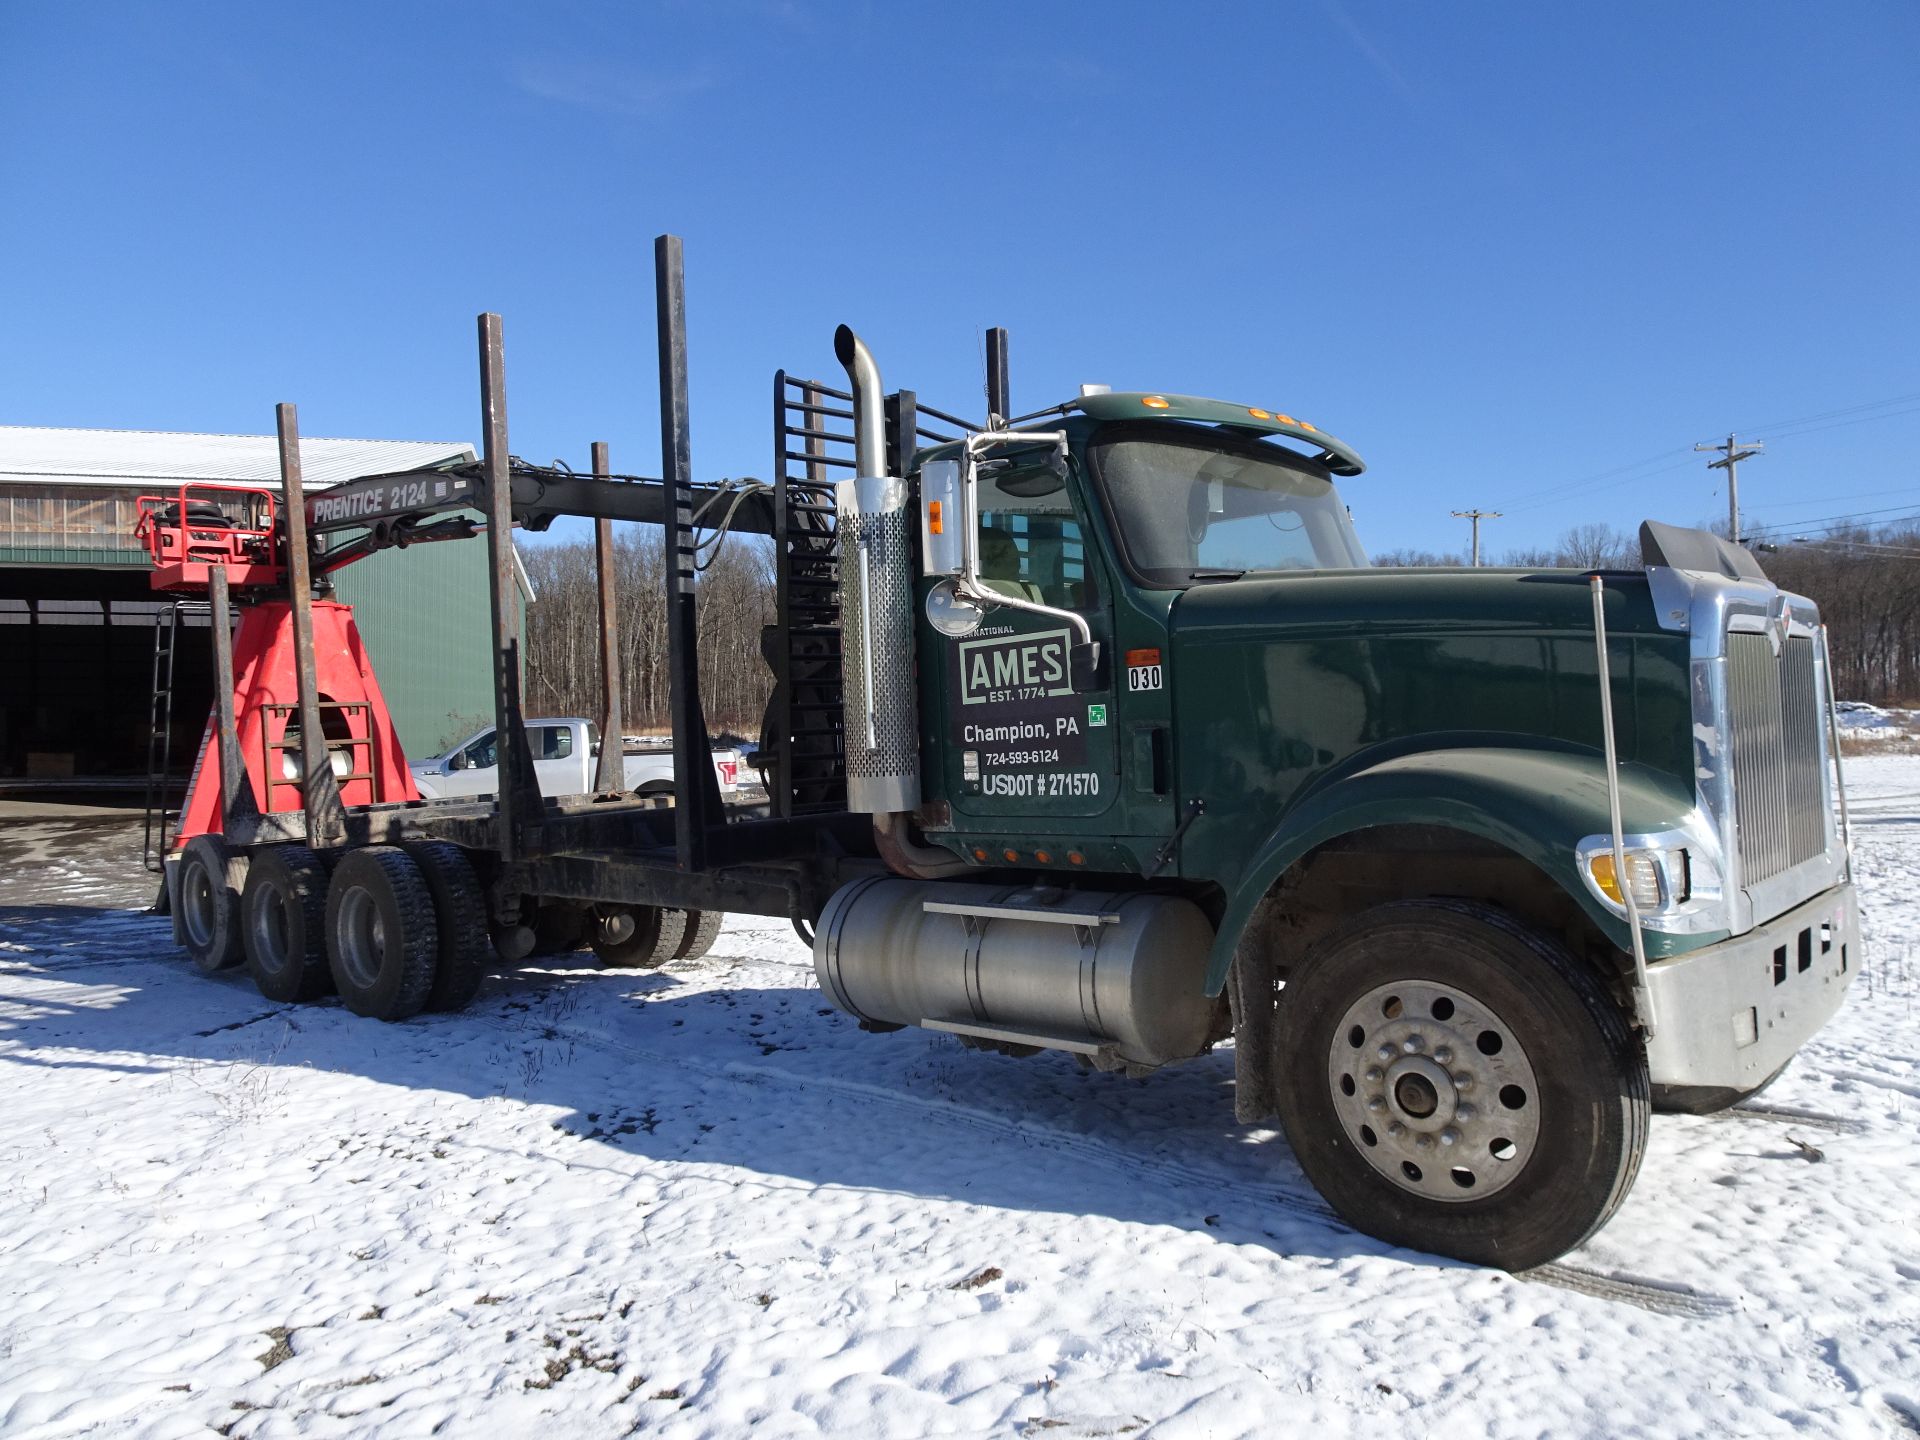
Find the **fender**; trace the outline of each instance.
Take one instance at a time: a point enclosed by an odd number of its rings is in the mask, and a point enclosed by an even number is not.
[[[1593,896],[1575,869],[1575,846],[1583,837],[1612,830],[1604,758],[1591,752],[1495,747],[1432,750],[1387,759],[1319,789],[1289,811],[1235,883],[1211,952],[1206,993],[1216,996],[1223,987],[1244,928],[1275,882],[1300,858],[1327,841],[1370,827],[1413,823],[1446,826],[1495,843],[1535,865],[1570,894],[1612,942],[1624,950],[1631,945],[1626,925]],[[1695,810],[1694,796],[1681,780],[1646,766],[1628,763],[1620,769],[1623,827],[1628,834],[1678,829]],[[1718,935],[1671,935],[1642,931],[1649,959],[1679,953],[1725,937]]]

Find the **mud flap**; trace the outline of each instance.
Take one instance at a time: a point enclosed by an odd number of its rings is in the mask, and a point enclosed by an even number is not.
[[[1272,907],[1264,909],[1245,928],[1237,946],[1228,981],[1235,1046],[1235,1114],[1238,1124],[1255,1124],[1276,1114],[1274,1055],[1277,968],[1275,961],[1276,928]]]

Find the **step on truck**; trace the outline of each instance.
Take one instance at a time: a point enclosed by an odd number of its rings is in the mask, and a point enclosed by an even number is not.
[[[988,415],[974,423],[884,388],[876,358],[850,329],[835,335],[840,383],[776,374],[771,480],[705,484],[691,478],[680,242],[656,242],[663,477],[616,475],[598,445],[591,473],[526,464],[509,452],[500,320],[481,316],[482,462],[355,481],[303,496],[292,407],[281,407],[285,502],[274,541],[299,690],[256,744],[284,746],[296,783],[267,795],[238,749],[233,695],[221,689],[202,767],[220,802],[165,866],[179,940],[206,969],[244,962],[269,993],[298,998],[334,988],[354,1011],[390,1020],[470,998],[483,965],[584,937],[606,963],[658,965],[702,951],[723,912],[786,916],[811,944],[821,990],[869,1032],[921,1027],[1008,1056],[1055,1052],[1127,1084],[1231,1042],[1236,1120],[1281,1122],[1292,1159],[1348,1223],[1389,1242],[1517,1270],[1552,1260],[1602,1227],[1635,1183],[1655,1108],[1713,1111],[1763,1088],[1837,1007],[1861,959],[1825,634],[1813,604],[1775,588],[1747,552],[1699,531],[1643,526],[1643,571],[1370,570],[1339,488],[1364,473],[1353,448],[1279,407],[1095,387],[1027,416],[1011,416],[1004,331],[989,332]],[[342,791],[326,747],[359,744],[354,711],[323,725],[312,660],[312,575],[342,553],[483,534],[493,561],[498,795],[440,801]],[[509,536],[567,513],[600,522],[602,625],[615,615],[607,521],[643,521],[662,530],[677,793],[669,810],[619,791],[542,797],[522,715]],[[758,754],[769,800],[754,813],[721,807],[700,703],[694,606],[699,556],[728,530],[775,551],[777,621],[763,637],[773,688]],[[621,734],[616,650],[605,646],[603,734]],[[216,652],[228,645],[225,581],[212,587]]]

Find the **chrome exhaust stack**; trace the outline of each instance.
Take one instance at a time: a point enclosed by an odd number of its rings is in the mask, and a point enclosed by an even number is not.
[[[836,483],[835,492],[840,557],[844,743],[849,811],[872,814],[879,852],[893,871],[917,878],[934,878],[968,868],[949,852],[920,845],[911,838],[910,822],[921,801],[919,735],[915,690],[914,579],[913,531],[917,521],[907,480],[887,475],[884,411],[885,395],[878,366],[867,346],[844,324],[835,333],[835,354],[848,375],[853,400],[856,476]]]

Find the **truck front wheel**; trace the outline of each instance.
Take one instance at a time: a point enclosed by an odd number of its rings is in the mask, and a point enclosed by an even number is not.
[[[1295,969],[1279,997],[1275,1063],[1282,1120],[1302,1169],[1333,1207],[1355,1227],[1392,1243],[1513,1270],[1545,1264],[1581,1243],[1606,1223],[1631,1189],[1644,1149],[1651,1110],[1645,1052],[1600,980],[1562,947],[1490,907],[1437,900],[1386,905],[1367,912],[1325,936]]]

